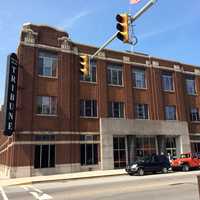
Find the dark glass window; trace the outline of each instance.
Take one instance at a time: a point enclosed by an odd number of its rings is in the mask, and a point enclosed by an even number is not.
[[[125,137],[123,136],[114,136],[113,139],[113,151],[114,163],[114,167],[117,168],[124,168],[126,165],[126,152]]]
[[[121,85],[123,84],[122,77],[122,66],[118,65],[117,65],[111,64],[113,65],[109,65],[107,71],[107,76],[108,84],[115,85]]]
[[[57,55],[52,54],[48,53],[41,52],[39,53],[38,64],[38,74],[42,76],[55,77],[57,76],[57,66],[58,64]]]
[[[97,101],[95,100],[80,100],[80,116],[83,117],[97,117]]]
[[[55,167],[55,145],[35,145],[35,155],[34,164],[34,168],[44,168]]]
[[[190,77],[186,77],[186,90],[188,95],[195,95],[196,93],[195,79],[196,78],[192,76]]]
[[[124,118],[124,103],[122,102],[109,102],[108,105],[108,116],[114,118]]]
[[[52,115],[56,115],[57,113],[57,97],[49,96],[38,96],[37,99],[37,114]]]
[[[165,106],[165,120],[176,120],[176,107],[174,106]]]
[[[162,86],[164,91],[173,91],[173,78],[172,73],[168,72],[163,72],[162,75]]]
[[[148,111],[148,105],[146,104],[136,104],[135,107],[135,118],[138,119],[148,119],[149,118]]]
[[[94,143],[94,136],[88,135],[90,136],[84,135],[81,138],[82,143],[81,144],[81,159],[80,159],[81,161],[81,165],[91,165],[98,164],[98,144]],[[86,142],[88,143],[84,143],[84,141]]]
[[[139,88],[146,88],[145,72],[145,69],[133,69],[132,73],[133,85],[134,87]]]
[[[190,120],[193,121],[199,121],[200,120],[199,115],[199,109],[197,108],[191,108],[190,113]]]

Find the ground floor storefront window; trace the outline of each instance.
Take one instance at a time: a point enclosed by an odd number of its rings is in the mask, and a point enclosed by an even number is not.
[[[136,136],[136,144],[135,142],[136,148],[136,159],[154,154],[156,154],[156,137],[154,136]]]
[[[114,136],[113,139],[113,147],[114,163],[114,168],[124,168],[126,165],[126,145],[125,136]]]
[[[55,167],[55,145],[46,145],[40,144],[42,145],[35,145],[35,153],[34,164],[34,168],[46,168]]]
[[[191,148],[193,153],[199,153],[200,151],[200,140],[199,143],[191,143]]]
[[[95,136],[89,135],[82,135],[81,138],[81,165],[93,165],[98,164],[98,144],[97,144],[93,141],[95,141]]]
[[[173,157],[177,156],[177,152],[176,141],[176,137],[166,137],[166,152],[168,156]]]

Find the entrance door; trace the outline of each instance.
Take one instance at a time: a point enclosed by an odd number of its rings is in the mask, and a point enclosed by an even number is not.
[[[115,169],[124,168],[126,167],[126,150],[125,137],[123,136],[114,136],[113,139],[113,147],[114,163],[114,167]]]

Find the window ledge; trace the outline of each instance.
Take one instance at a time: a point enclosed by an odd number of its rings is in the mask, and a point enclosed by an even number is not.
[[[163,90],[163,92],[170,93],[175,93],[175,90]]]
[[[193,94],[189,94],[187,93],[188,96],[198,96],[198,94],[197,93]]]
[[[39,75],[37,76],[41,78],[54,79],[58,79],[58,77],[56,76],[47,76],[43,75]]]
[[[124,86],[125,85],[120,85],[108,84],[108,86],[115,87],[119,87],[123,88]]]
[[[200,121],[190,121],[190,123],[196,124],[200,124]]]
[[[148,88],[147,87],[143,88],[137,87],[133,87],[134,89],[143,90],[148,90]]]
[[[143,119],[135,118],[135,120],[152,120],[148,118],[149,119]]]
[[[89,84],[97,85],[97,82],[93,82],[89,81],[80,80],[80,83],[84,83]]]
[[[80,116],[80,119],[98,119],[98,117],[91,117],[87,116],[89,117],[85,116]]]
[[[36,116],[47,117],[58,117],[58,115],[48,114],[36,114]]]

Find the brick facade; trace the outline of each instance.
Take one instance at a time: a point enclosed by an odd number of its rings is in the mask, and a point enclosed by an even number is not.
[[[76,43],[70,40],[68,33],[46,26],[41,25],[25,24],[22,29],[20,41],[17,51],[20,63],[18,87],[17,109],[16,118],[16,131],[10,138],[6,138],[1,134],[0,140],[1,144],[0,155],[1,168],[2,173],[12,177],[23,176],[29,176],[50,173],[60,173],[73,171],[90,170],[90,167],[80,167],[80,151],[81,135],[87,134],[97,136],[96,143],[100,145],[100,118],[108,118],[108,102],[112,101],[123,102],[125,106],[125,119],[130,120],[135,120],[134,107],[136,103],[149,104],[149,120],[165,120],[164,115],[164,105],[172,105],[176,106],[177,121],[187,122],[190,135],[200,133],[200,122],[190,122],[190,107],[195,107],[200,108],[200,75],[198,66],[188,65],[174,61],[166,60],[139,53],[121,52],[106,49],[95,58],[97,67],[97,79],[96,83],[92,83],[80,81],[79,62],[79,53],[93,54],[98,48]],[[57,171],[45,170],[34,170],[34,148],[36,144],[47,144],[45,143],[56,144],[55,152],[55,166],[60,167]],[[48,77],[42,77],[38,75],[38,56],[40,51],[52,53],[56,54],[58,59],[57,76],[52,78]],[[36,106],[37,96],[57,96],[57,116],[44,116],[36,114],[37,107]],[[122,86],[111,86],[107,84],[107,66],[113,63],[121,64],[123,71],[123,82]],[[80,117],[80,99],[93,99],[97,101],[98,116],[94,118],[84,118]],[[134,88],[132,81],[132,69],[136,68],[145,69],[145,76],[147,83],[147,89],[142,89]],[[163,91],[161,77],[163,71],[172,72],[174,88],[174,91],[170,92]],[[196,89],[196,95],[187,95],[185,87],[185,75],[191,75],[195,77]],[[37,141],[34,136],[40,134],[52,134],[56,137],[51,141]],[[15,170],[21,167],[21,171],[26,167],[31,168],[23,175]],[[101,150],[98,146],[98,158],[100,164]],[[92,166],[92,169],[100,168],[100,166]],[[63,165],[66,170],[63,170]]]

